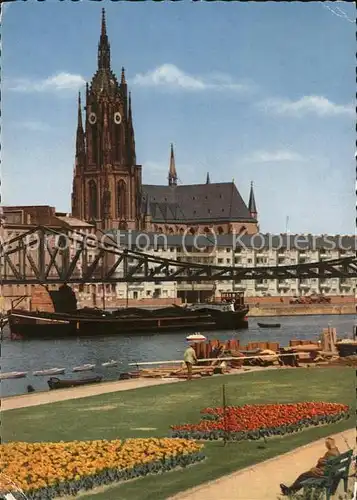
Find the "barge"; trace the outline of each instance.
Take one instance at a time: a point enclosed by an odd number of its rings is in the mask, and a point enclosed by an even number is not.
[[[233,330],[248,327],[247,315],[249,308],[244,302],[244,295],[240,293],[225,294],[221,297],[221,301],[179,306],[175,305],[158,309],[150,310],[139,308],[126,308],[109,311],[93,308],[77,309],[73,307],[73,297],[74,293],[68,286],[70,292],[66,291],[67,297],[72,295],[72,302],[60,301],[52,296],[55,292],[50,292],[54,307],[54,312],[36,311],[30,311],[15,309],[9,311],[9,318],[10,334],[13,339],[46,338],[128,334],[136,334],[181,331]]]

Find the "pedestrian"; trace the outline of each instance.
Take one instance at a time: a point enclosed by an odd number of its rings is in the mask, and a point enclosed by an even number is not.
[[[186,365],[188,373],[188,377],[187,380],[192,380],[192,368],[193,364],[197,363],[197,358],[196,353],[192,345],[190,344],[188,348],[186,350],[184,354],[184,361]]]

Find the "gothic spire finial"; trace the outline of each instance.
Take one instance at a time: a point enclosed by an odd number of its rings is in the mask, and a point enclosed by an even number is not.
[[[98,48],[98,69],[105,69],[110,70],[110,45],[108,39],[106,27],[105,9],[103,7],[102,11],[101,34],[99,43]]]
[[[206,183],[206,184],[210,184],[210,177],[209,172],[207,172]]]
[[[169,186],[176,186],[177,184],[177,174],[175,164],[175,160],[173,144],[171,143],[170,161],[169,172],[168,180],[169,182]]]
[[[125,68],[123,67],[122,66],[121,75],[121,84],[126,84],[125,72]]]
[[[106,29],[106,23],[105,12],[105,8],[102,8],[102,20],[101,31],[101,35],[102,37],[107,36]]]
[[[253,181],[251,181],[251,185],[249,201],[248,207],[251,217],[253,217],[255,220],[257,216],[257,211],[254,193],[253,185]]]

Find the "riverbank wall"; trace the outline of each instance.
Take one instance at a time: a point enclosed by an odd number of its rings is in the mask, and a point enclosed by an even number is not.
[[[347,304],[314,304],[304,305],[300,304],[296,305],[267,305],[251,306],[247,317],[260,317],[293,316],[318,315],[349,315],[356,314],[356,307],[354,303],[349,303]]]

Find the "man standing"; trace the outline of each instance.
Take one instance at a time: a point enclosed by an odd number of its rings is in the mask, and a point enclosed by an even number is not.
[[[192,345],[189,345],[184,354],[184,361],[187,367],[188,372],[188,376],[187,380],[192,380],[192,368],[193,364],[197,363],[197,358],[196,353]]]

